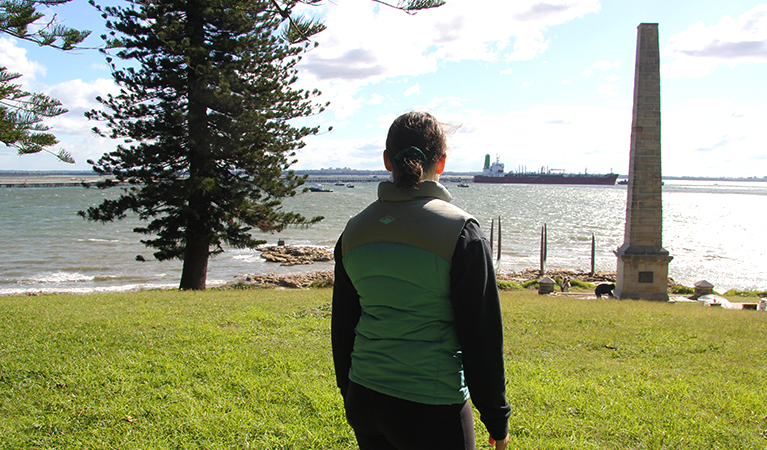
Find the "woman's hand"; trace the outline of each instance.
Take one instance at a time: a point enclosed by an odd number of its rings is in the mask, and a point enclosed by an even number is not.
[[[490,436],[489,442],[492,446],[494,444],[496,450],[506,450],[509,442],[510,440],[510,435],[507,435],[504,440],[500,441],[496,441],[491,437]]]

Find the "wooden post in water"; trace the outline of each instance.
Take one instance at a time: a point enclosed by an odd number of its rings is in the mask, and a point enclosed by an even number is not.
[[[494,268],[496,272],[498,272],[500,268],[501,254],[502,232],[501,234],[501,218],[499,215],[498,220],[498,240],[497,257],[495,261]]]
[[[540,278],[544,277],[546,272],[547,248],[547,226],[544,222],[541,232],[541,237],[540,260]]]
[[[498,235],[497,252],[497,256],[494,262],[494,269],[496,273],[500,270],[501,252],[501,219],[499,215],[498,220]],[[490,241],[491,253],[493,249],[494,235],[494,219],[491,219]]]
[[[491,219],[490,239],[490,244],[491,252],[491,254],[493,249],[494,233],[494,219]]]

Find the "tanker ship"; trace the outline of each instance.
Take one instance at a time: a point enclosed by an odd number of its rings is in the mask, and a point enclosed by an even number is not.
[[[504,164],[497,159],[491,165],[489,153],[485,158],[485,162],[482,175],[475,175],[473,181],[476,183],[499,183],[504,184],[508,183],[525,184],[553,184],[576,185],[614,185],[619,174],[612,173],[608,174],[590,174],[586,173],[582,174],[566,173],[562,170],[556,169],[548,169],[543,166],[539,172],[531,172],[522,170],[515,172],[504,172]]]

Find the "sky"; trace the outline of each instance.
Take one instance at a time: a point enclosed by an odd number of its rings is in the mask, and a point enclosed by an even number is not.
[[[748,177],[767,176],[767,3],[738,0],[513,0],[448,0],[444,6],[410,15],[369,0],[332,0],[304,12],[324,19],[327,29],[316,37],[319,44],[302,58],[296,87],[323,91],[317,101],[331,103],[324,113],[299,120],[296,125],[319,125],[322,133],[305,139],[306,147],[298,151],[294,169],[348,168],[357,169],[383,169],[382,154],[387,129],[396,116],[412,110],[429,112],[451,129],[447,172],[480,172],[486,153],[506,164],[506,170],[550,168],[576,173],[628,173],[637,28],[640,23],[659,23],[661,62],[662,168],[664,176]],[[95,136],[90,129],[100,123],[88,121],[82,113],[100,106],[94,98],[117,90],[103,56],[95,49],[102,44],[103,18],[84,0],[77,0],[49,11],[70,28],[94,30],[79,51],[63,52],[0,35],[0,65],[23,75],[20,81],[24,89],[47,94],[62,101],[69,112],[46,122],[77,162],[70,166],[47,154],[20,156],[0,143],[0,170],[89,170],[88,161],[114,149],[117,142]]]

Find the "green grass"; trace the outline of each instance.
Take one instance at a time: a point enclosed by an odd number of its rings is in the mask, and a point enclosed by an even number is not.
[[[255,289],[199,292],[155,291],[113,294],[0,297],[0,449],[356,449],[335,385],[330,348],[330,289],[288,290]],[[767,314],[754,311],[733,311],[687,304],[608,300],[584,300],[540,296],[533,290],[502,292],[506,347],[507,390],[513,413],[510,423],[513,449],[754,449],[767,447]],[[477,419],[478,442],[488,449],[487,436]]]
[[[723,296],[737,299],[734,301],[747,301],[758,302],[760,298],[767,297],[767,291],[744,291],[732,289],[725,292]]]

